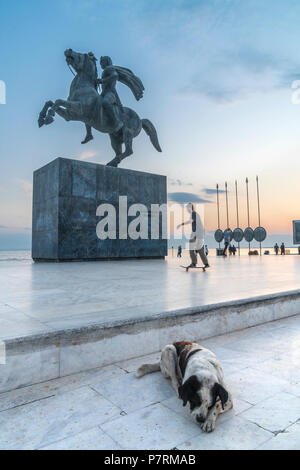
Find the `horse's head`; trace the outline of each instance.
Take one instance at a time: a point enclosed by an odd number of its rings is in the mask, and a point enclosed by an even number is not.
[[[66,58],[66,61],[68,65],[73,67],[77,74],[84,73],[93,80],[97,80],[97,72],[96,59],[93,53],[89,52],[88,54],[84,54],[76,52],[71,49],[67,49],[64,53]]]

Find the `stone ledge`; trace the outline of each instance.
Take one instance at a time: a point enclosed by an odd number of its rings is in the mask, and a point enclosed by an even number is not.
[[[89,342],[99,338],[105,338],[113,336],[116,330],[121,331],[122,328],[126,328],[127,334],[132,326],[135,331],[146,329],[149,325],[151,328],[158,329],[167,326],[173,326],[183,321],[185,322],[197,319],[198,315],[213,314],[211,313],[225,314],[229,309],[233,312],[240,313],[246,312],[250,308],[256,308],[262,306],[274,305],[280,303],[295,300],[299,300],[300,307],[300,290],[294,290],[285,292],[270,294],[254,297],[223,302],[202,306],[197,306],[175,310],[171,310],[141,317],[130,319],[103,322],[77,328],[73,328],[61,330],[55,330],[42,334],[13,338],[5,341],[7,348],[13,349],[15,345],[30,343],[32,345],[42,342],[46,345],[63,340],[65,345],[70,344],[79,339],[83,342]],[[300,308],[298,313],[292,313],[292,315],[300,313]],[[240,328],[246,328],[246,325]],[[203,335],[202,339],[206,338]],[[273,318],[275,320],[280,318]]]

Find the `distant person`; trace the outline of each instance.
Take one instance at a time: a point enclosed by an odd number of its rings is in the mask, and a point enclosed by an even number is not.
[[[231,241],[231,231],[228,227],[224,232],[224,245],[223,256],[227,257],[227,250],[230,245]]]
[[[285,245],[283,241],[280,247],[281,255],[285,255]]]
[[[232,253],[235,257],[236,251],[237,250],[234,244],[231,246],[231,249]]]
[[[208,261],[204,249],[204,227],[201,220],[199,214],[195,211],[193,203],[188,203],[186,207],[191,216],[189,220],[178,225],[177,228],[179,228],[182,226],[192,224],[192,233],[189,242],[189,250],[191,261],[190,267],[196,267],[197,263],[197,254],[199,254],[202,261],[204,267],[209,267]]]
[[[276,255],[278,255],[279,249],[279,245],[276,243],[274,246],[274,250]]]
[[[181,258],[182,256],[182,246],[180,245],[178,246],[177,257]]]

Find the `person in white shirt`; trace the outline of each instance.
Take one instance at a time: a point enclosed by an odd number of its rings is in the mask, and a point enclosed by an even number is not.
[[[200,257],[204,266],[205,267],[209,267],[208,261],[205,253],[204,244],[204,227],[202,223],[201,219],[198,213],[194,209],[193,203],[188,203],[186,207],[191,216],[189,220],[178,225],[177,228],[179,228],[182,226],[192,224],[192,233],[189,242],[189,249],[191,260],[190,267],[196,267],[197,263],[197,253]]]

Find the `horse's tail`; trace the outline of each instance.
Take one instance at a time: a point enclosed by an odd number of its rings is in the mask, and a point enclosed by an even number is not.
[[[151,121],[147,119],[142,119],[142,127],[149,137],[153,145],[158,152],[162,152],[158,139],[157,133],[155,128]]]

